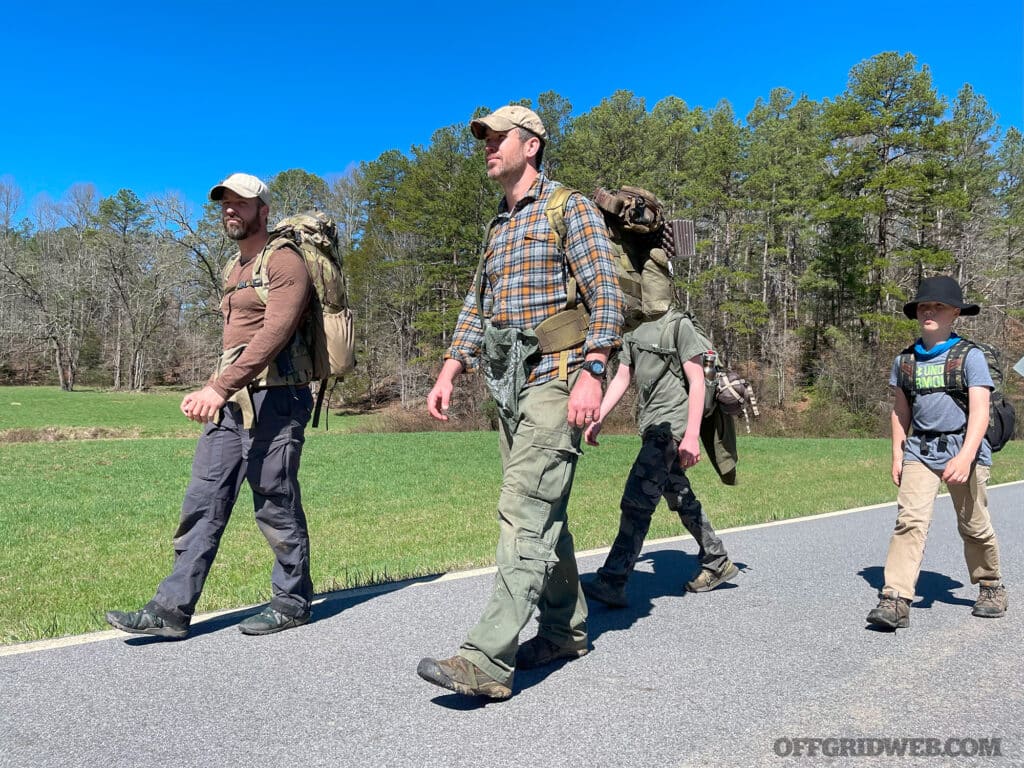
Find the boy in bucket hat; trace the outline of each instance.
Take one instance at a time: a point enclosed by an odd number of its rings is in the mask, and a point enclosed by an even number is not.
[[[1001,579],[998,547],[987,506],[986,489],[993,457],[985,436],[988,424],[989,398],[993,383],[984,353],[973,346],[962,360],[968,398],[967,414],[944,388],[947,355],[960,338],[952,329],[957,317],[978,315],[980,306],[964,302],[960,285],[950,276],[935,276],[922,280],[914,300],[903,306],[906,316],[919,322],[921,335],[914,346],[913,385],[917,392],[912,402],[899,384],[900,356],[895,359],[889,382],[894,389],[892,423],[893,481],[899,487],[897,521],[890,543],[884,571],[885,582],[878,606],[868,613],[868,623],[893,630],[909,626],[909,609],[920,570],[926,537],[940,485],[945,481],[954,506],[971,582],[979,584],[981,591],[972,611],[975,616],[997,619],[1006,613],[1008,601]]]

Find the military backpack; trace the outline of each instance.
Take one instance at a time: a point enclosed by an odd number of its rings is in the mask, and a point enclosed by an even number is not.
[[[266,272],[269,255],[280,248],[291,248],[302,256],[314,288],[308,311],[295,336],[278,357],[256,381],[260,384],[302,384],[317,380],[319,384],[312,426],[317,426],[324,396],[331,379],[343,376],[355,367],[353,314],[349,306],[346,282],[335,222],[323,212],[314,211],[285,217],[268,234],[268,242],[254,262],[251,280],[228,286],[227,279],[240,258],[238,254],[227,264],[224,273],[225,293],[249,287],[254,288],[258,298],[265,304],[268,296],[269,282]]]
[[[993,345],[961,338],[947,351],[942,385],[918,389],[916,385],[916,358],[913,344],[900,352],[897,386],[902,389],[911,405],[917,395],[945,391],[965,413],[969,413],[969,398],[964,369],[965,358],[971,349],[977,348],[984,354],[994,386],[990,396],[988,427],[985,436],[993,452],[999,451],[1014,436],[1016,419],[1014,406],[1004,397],[1002,368],[999,351]]]

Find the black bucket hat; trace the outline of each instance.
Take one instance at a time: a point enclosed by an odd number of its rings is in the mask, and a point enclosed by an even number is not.
[[[903,308],[904,314],[910,319],[917,319],[917,307],[920,302],[939,302],[959,309],[962,316],[973,316],[979,314],[981,308],[976,304],[964,304],[961,286],[950,276],[935,276],[922,280],[913,301],[906,303]]]

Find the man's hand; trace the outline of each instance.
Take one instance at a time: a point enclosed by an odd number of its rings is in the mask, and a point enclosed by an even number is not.
[[[602,396],[602,388],[600,380],[583,371],[579,376],[570,394],[567,420],[569,425],[581,429],[600,418],[600,408]]]
[[[211,422],[220,409],[225,405],[226,401],[217,391],[210,386],[206,386],[201,390],[187,394],[184,398],[180,406],[184,415],[191,420],[201,423]]]
[[[434,385],[427,397],[427,405],[429,414],[434,418],[441,421],[448,421],[448,412],[452,395],[454,378],[462,371],[463,366],[461,362],[452,358],[445,361]]]

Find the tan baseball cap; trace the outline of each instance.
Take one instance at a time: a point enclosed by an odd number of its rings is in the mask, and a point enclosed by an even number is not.
[[[266,205],[270,206],[270,191],[263,181],[253,175],[241,173],[234,173],[209,191],[209,200],[218,201],[222,199],[225,190],[229,190],[245,198],[258,198]]]
[[[524,128],[535,134],[543,140],[546,140],[546,131],[538,115],[533,111],[525,107],[516,105],[507,105],[484,117],[472,120],[470,126],[472,134],[478,139],[484,139],[488,128],[496,132],[506,132],[515,127]]]

